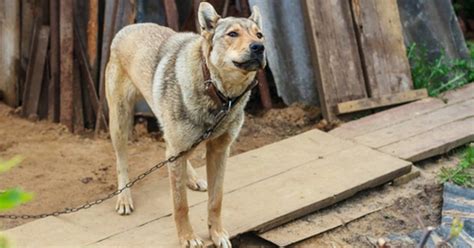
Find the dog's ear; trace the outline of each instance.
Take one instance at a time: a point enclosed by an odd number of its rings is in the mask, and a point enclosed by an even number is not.
[[[252,8],[252,13],[249,19],[255,22],[260,29],[262,28],[262,21],[259,8],[255,5]]]
[[[201,29],[201,31],[213,31],[216,26],[217,22],[220,18],[220,17],[215,10],[212,5],[206,2],[201,2],[199,6],[198,13],[198,19]]]

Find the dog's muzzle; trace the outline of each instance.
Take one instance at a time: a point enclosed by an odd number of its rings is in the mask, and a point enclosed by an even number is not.
[[[235,66],[244,70],[251,71],[255,71],[259,69],[263,69],[265,65],[265,57],[264,50],[265,48],[263,44],[258,42],[254,42],[256,43],[251,43],[249,46],[250,53],[249,54],[248,59],[243,62],[239,62],[233,61],[233,62]]]

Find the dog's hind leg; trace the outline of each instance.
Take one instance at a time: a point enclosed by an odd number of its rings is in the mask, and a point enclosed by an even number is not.
[[[106,69],[106,94],[109,110],[110,134],[112,142],[116,155],[116,159],[118,183],[118,189],[123,188],[129,182],[128,171],[128,152],[127,148],[129,135],[133,124],[133,107],[137,94],[137,90],[112,54]],[[129,215],[134,209],[130,189],[126,189],[118,195],[116,210],[120,215]]]
[[[207,190],[207,181],[199,177],[197,173],[193,167],[190,161],[188,159],[187,164],[187,186],[192,190],[197,191],[201,191],[203,192]]]

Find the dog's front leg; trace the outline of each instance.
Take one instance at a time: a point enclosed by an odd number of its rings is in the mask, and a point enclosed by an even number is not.
[[[174,218],[180,242],[183,247],[203,247],[203,242],[194,232],[189,219],[188,212],[189,211],[187,198],[186,185],[187,180],[186,167],[186,161],[187,157],[183,156],[168,166],[169,170],[169,176],[174,209]],[[175,149],[167,149],[167,155],[168,157],[177,153]]]
[[[208,204],[208,224],[210,237],[216,246],[217,247],[231,247],[231,243],[229,239],[229,234],[223,227],[221,216],[221,211],[223,196],[223,187],[224,173],[226,165],[226,160],[229,153],[229,147],[232,141],[231,136],[227,133],[215,139],[207,142],[206,152],[207,168],[208,192],[209,197]]]

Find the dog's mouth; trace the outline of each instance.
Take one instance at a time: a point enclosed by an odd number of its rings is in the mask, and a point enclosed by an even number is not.
[[[255,71],[262,68],[263,66],[262,60],[260,59],[254,58],[256,59],[252,59],[242,62],[232,61],[234,65],[238,68],[248,71]]]

